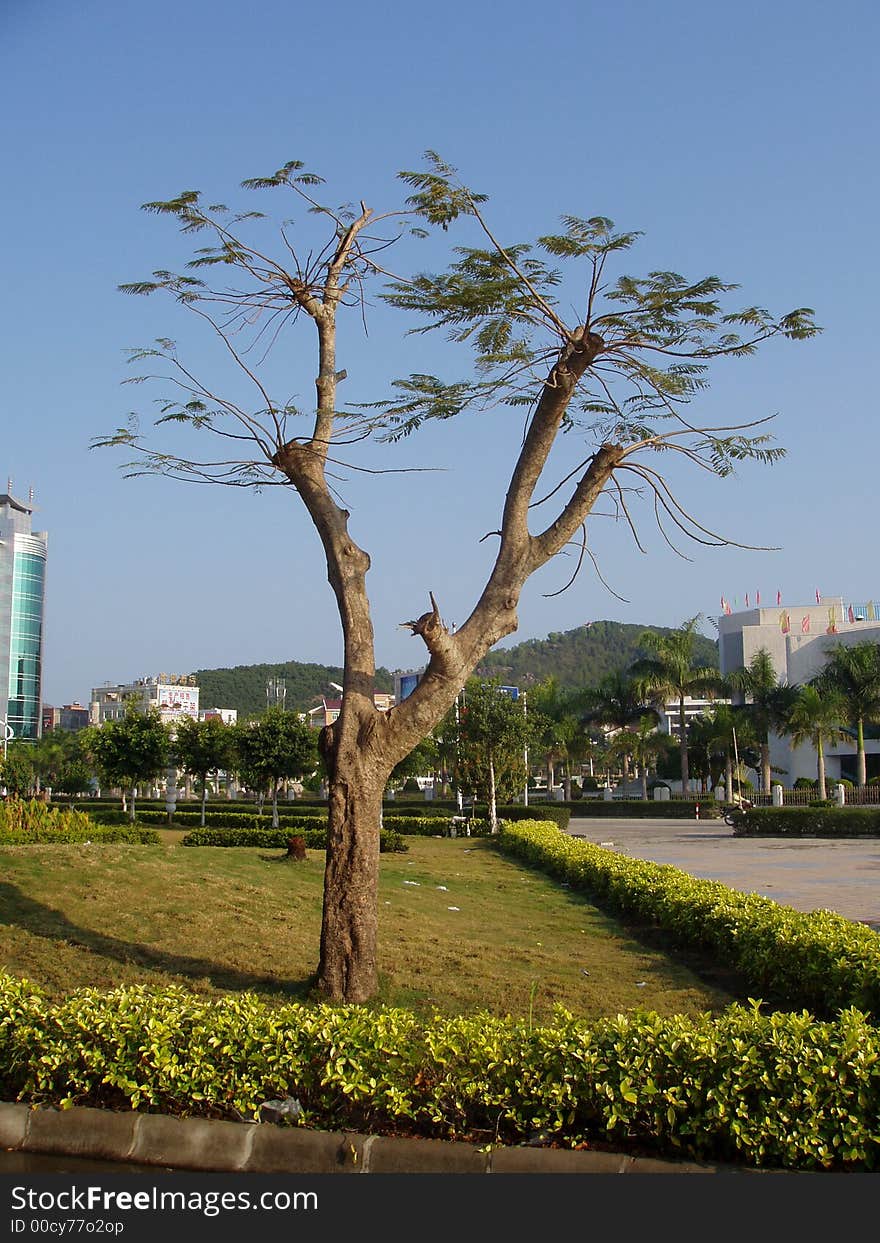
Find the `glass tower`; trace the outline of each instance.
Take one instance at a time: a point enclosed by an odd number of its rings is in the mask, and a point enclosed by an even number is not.
[[[34,507],[31,499],[27,504],[13,497],[10,486],[6,494],[0,494],[0,715],[6,718],[15,738],[35,740],[41,733],[42,663],[47,535],[30,529]]]

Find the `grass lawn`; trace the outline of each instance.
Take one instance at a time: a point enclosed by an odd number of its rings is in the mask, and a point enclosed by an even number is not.
[[[83,985],[107,989],[123,983],[178,984],[203,994],[248,990],[279,999],[308,998],[318,954],[324,853],[310,850],[304,863],[283,862],[281,852],[241,848],[183,848],[178,834],[168,831],[159,847],[56,845],[0,848],[0,963],[8,972],[29,978],[57,997]],[[546,1020],[558,1002],[579,1016],[596,1017],[637,1008],[668,1014],[722,1009],[731,1002],[738,983],[692,958],[686,964],[642,940],[559,883],[502,856],[484,839],[413,838],[407,854],[382,855],[379,903],[381,1002],[422,1010],[467,1014],[482,1010]]]

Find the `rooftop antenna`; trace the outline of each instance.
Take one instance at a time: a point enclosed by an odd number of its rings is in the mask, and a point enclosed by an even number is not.
[[[30,486],[29,491],[29,503],[33,503],[34,499],[34,488]]]
[[[12,494],[13,486],[13,481],[12,477],[8,477],[7,482],[7,492],[10,496]]]

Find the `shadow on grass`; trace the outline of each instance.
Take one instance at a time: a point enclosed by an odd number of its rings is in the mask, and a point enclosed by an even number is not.
[[[208,981],[215,989],[232,992],[253,991],[289,1000],[313,1000],[314,973],[300,979],[281,979],[276,976],[240,971],[203,958],[166,952],[147,945],[122,940],[73,923],[63,912],[33,900],[12,884],[0,882],[0,924],[20,927],[32,935],[70,946],[125,965],[195,981]],[[155,981],[157,988],[163,982]]]

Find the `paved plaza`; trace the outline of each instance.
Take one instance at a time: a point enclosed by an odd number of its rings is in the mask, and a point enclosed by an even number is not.
[[[880,930],[880,838],[794,839],[738,837],[721,821],[622,819],[571,819],[569,835],[591,841],[630,856],[675,866],[695,877],[717,880],[738,890],[757,893],[802,911],[826,908]]]

